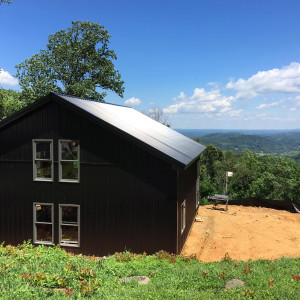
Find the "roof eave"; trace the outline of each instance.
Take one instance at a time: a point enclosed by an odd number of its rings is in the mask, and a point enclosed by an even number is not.
[[[184,170],[186,170],[196,161],[200,158],[200,156],[206,148],[207,147],[203,146],[205,148],[198,154],[200,155],[198,155],[193,159],[186,165],[185,164]]]

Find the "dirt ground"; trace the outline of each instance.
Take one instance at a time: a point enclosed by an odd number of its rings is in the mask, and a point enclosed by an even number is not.
[[[223,211],[225,205],[218,205],[216,210],[211,209],[212,205],[199,207],[197,218],[203,219],[203,222],[194,222],[188,238],[182,253],[189,254],[196,254],[201,261],[209,262],[221,260],[227,252],[231,258],[237,260],[274,259],[284,257],[300,257],[300,214],[260,207],[247,207],[230,205],[227,212]]]

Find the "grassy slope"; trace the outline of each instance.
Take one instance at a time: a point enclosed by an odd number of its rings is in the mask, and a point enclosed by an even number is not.
[[[244,262],[231,261],[228,257],[221,262],[209,263],[202,263],[195,259],[171,256],[165,253],[161,253],[153,256],[141,255],[133,255],[129,253],[118,254],[101,261],[97,261],[92,257],[86,258],[78,256],[71,256],[59,248],[43,247],[33,247],[28,243],[16,248],[9,246],[0,248],[0,299],[56,299],[89,297],[93,299],[244,299],[248,298],[257,299],[298,299],[300,295],[300,281],[297,276],[293,278],[291,274],[298,275],[299,271],[300,259],[290,259],[284,258],[273,262],[265,260]],[[123,284],[119,283],[119,278],[132,275],[143,275],[151,277],[151,283],[147,285],[140,285],[134,282]],[[238,278],[246,282],[245,286],[229,290],[224,289],[226,281],[234,278]],[[55,291],[53,287],[60,287],[63,291]]]

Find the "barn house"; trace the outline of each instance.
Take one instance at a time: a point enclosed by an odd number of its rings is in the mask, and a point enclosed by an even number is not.
[[[65,95],[51,93],[0,122],[0,240],[15,245],[30,238],[34,244],[43,244],[48,245],[59,244],[69,250],[86,254],[103,255],[126,250],[138,253],[144,252],[153,253],[161,249],[174,253],[180,253],[195,217],[198,202],[199,184],[199,156],[205,147],[129,107],[97,102]]]

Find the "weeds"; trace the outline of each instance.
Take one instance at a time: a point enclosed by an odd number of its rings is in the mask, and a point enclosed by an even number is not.
[[[179,256],[161,250],[154,255],[134,254],[128,251],[115,253],[115,255],[100,260],[94,257],[75,256],[67,253],[58,247],[32,246],[31,242],[26,242],[16,247],[0,244],[0,299],[56,299],[76,299],[80,298],[101,299],[240,299],[244,298],[263,299],[293,299],[299,295],[299,289],[300,275],[298,275],[300,259],[289,259],[285,258],[269,262],[265,260],[248,262],[238,262],[231,259],[227,253],[221,262],[207,263],[200,262],[195,256]],[[133,282],[126,284],[120,284],[119,279],[128,276],[148,276],[151,280],[150,284],[144,286]],[[243,279],[246,283],[246,288],[238,287],[230,289],[225,289],[225,282],[236,278]],[[270,278],[270,264],[272,264],[272,278]]]

